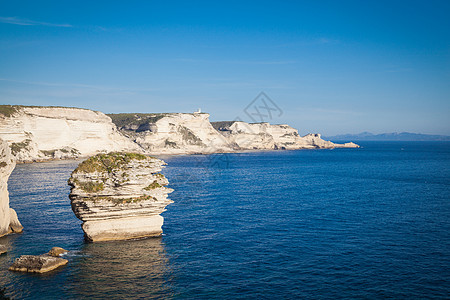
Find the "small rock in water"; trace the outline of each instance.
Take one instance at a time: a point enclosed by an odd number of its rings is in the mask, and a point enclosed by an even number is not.
[[[7,252],[7,250],[5,246],[1,245],[0,246],[0,255],[1,255]]]
[[[68,252],[62,248],[58,247],[53,247],[47,254],[39,255],[23,255],[18,258],[16,258],[14,262],[9,268],[10,271],[26,272],[33,273],[43,273],[51,271],[59,267],[67,264],[68,260],[56,257],[63,253]]]
[[[67,253],[69,251],[67,250],[66,250],[60,247],[53,247],[47,254],[47,255],[55,257],[59,257],[63,254]]]

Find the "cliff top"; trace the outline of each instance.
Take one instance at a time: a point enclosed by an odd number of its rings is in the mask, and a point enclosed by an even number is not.
[[[71,109],[75,109],[93,111],[88,109],[75,107],[52,106],[35,106],[17,105],[0,105],[0,115],[2,115],[8,117],[12,116],[22,108],[40,108],[47,109],[56,108]]]
[[[115,125],[119,128],[126,126],[131,126],[133,125],[138,126],[149,123],[154,123],[163,118],[180,114],[187,115],[201,115],[207,113],[119,113],[115,114],[105,114],[110,117]]]
[[[72,174],[82,173],[103,172],[109,173],[115,170],[121,169],[128,164],[131,160],[143,160],[152,159],[154,158],[141,154],[137,153],[121,152],[111,152],[107,154],[98,154],[93,156],[79,164],[79,166],[74,170]]]

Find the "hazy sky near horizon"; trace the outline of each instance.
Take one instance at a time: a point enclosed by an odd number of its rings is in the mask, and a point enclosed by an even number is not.
[[[450,1],[221,1],[50,1],[0,1],[0,104],[46,105],[84,107],[108,113],[121,112],[191,112],[199,108],[211,114],[211,121],[241,119],[249,121],[243,110],[262,90],[283,110],[267,122],[287,123],[299,129],[300,133],[317,132],[327,135],[368,131],[376,133],[402,131],[450,135]]]

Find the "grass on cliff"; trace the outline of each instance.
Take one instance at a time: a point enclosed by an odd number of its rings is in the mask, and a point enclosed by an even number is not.
[[[31,139],[27,139],[23,141],[18,143],[12,143],[10,146],[11,152],[14,156],[15,155],[21,151],[22,149],[26,149],[30,144],[31,143]]]
[[[3,116],[9,117],[13,115],[17,112],[22,108],[59,108],[72,109],[76,109],[89,110],[89,109],[74,107],[53,106],[35,106],[17,105],[0,105],[0,115],[5,115]]]
[[[0,115],[5,115],[3,116],[9,117],[15,114],[18,110],[18,107],[20,106],[12,105],[0,105]]]
[[[79,166],[75,169],[73,173],[81,173],[104,172],[110,173],[114,170],[122,169],[128,163],[133,160],[144,160],[150,158],[142,154],[136,153],[116,152],[112,152],[107,154],[100,154],[93,156],[79,164]]]
[[[146,190],[152,190],[154,189],[164,187],[161,185],[155,180],[154,182],[149,185],[145,188],[143,189]]]
[[[143,124],[151,123],[155,123],[159,120],[168,115],[164,113],[154,113],[150,114],[140,113],[120,113],[118,114],[107,114],[112,120],[115,125],[119,128],[126,126],[136,125],[139,126]]]

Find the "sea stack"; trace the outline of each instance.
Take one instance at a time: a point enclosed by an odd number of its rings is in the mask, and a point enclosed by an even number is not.
[[[172,201],[167,198],[172,189],[166,187],[168,181],[160,172],[165,164],[162,160],[136,153],[113,152],[106,154],[98,154],[84,161],[73,171],[68,183],[71,187],[70,199],[73,211],[78,218],[83,221],[82,227],[86,240],[92,242],[114,240],[122,240],[158,236],[162,234],[163,217],[159,216]]]
[[[8,179],[16,164],[15,158],[12,155],[9,147],[7,143],[0,138],[0,237],[7,234],[14,232],[22,232],[23,228],[19,221],[16,213],[13,209],[9,207],[9,195],[7,187],[7,183]]]

